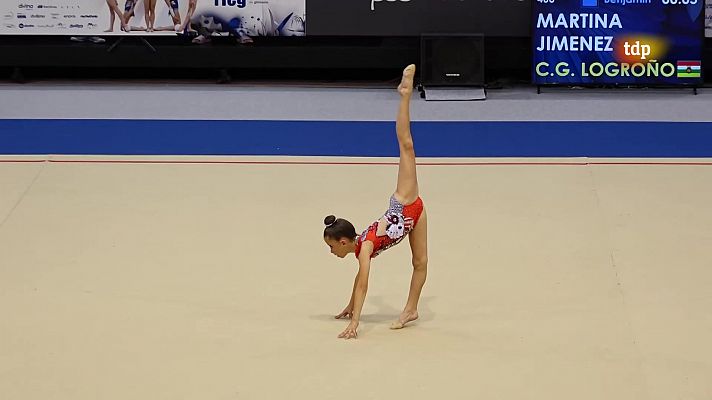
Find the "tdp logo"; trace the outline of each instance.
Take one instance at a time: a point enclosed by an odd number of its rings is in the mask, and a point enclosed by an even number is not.
[[[641,60],[645,60],[651,53],[651,46],[646,44],[641,44],[640,41],[636,41],[635,44],[630,44],[627,40],[624,44],[625,54],[628,56],[640,56]]]
[[[582,6],[585,7],[598,7],[598,0],[582,0]]]
[[[217,6],[228,7],[232,7],[245,8],[246,6],[247,0],[214,0],[214,5]]]

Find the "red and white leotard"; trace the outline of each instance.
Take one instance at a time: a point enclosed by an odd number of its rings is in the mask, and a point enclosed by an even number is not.
[[[374,258],[387,249],[394,246],[404,239],[417,224],[420,217],[423,211],[423,202],[419,196],[412,204],[404,205],[391,195],[389,208],[382,217],[369,226],[358,238],[355,253],[356,257],[359,256],[363,241],[372,241],[374,248],[371,258]]]

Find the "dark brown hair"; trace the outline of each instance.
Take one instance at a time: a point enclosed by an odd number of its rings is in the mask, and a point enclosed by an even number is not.
[[[343,238],[347,238],[352,241],[357,235],[354,226],[348,221],[344,219],[337,218],[333,215],[329,215],[324,219],[324,223],[326,226],[324,230],[324,237],[332,239],[339,240]]]

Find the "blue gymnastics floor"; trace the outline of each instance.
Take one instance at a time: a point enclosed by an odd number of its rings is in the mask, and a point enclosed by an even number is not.
[[[65,155],[251,155],[293,156],[392,157],[398,155],[394,123],[378,121],[322,121],[162,120],[87,119],[1,119],[0,124],[0,155],[52,154]],[[712,122],[549,122],[543,121],[521,122],[440,122],[412,122],[412,129],[418,157],[611,157],[656,158],[712,158]]]

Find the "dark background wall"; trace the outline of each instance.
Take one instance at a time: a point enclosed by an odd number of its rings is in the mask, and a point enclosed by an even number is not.
[[[253,45],[238,45],[232,38],[219,38],[206,45],[193,45],[188,38],[173,36],[159,36],[147,38],[156,51],[151,50],[135,36],[127,37],[113,51],[108,49],[120,38],[108,36],[106,44],[72,43],[67,36],[0,36],[0,79],[21,78],[136,78],[225,79],[228,73],[233,80],[259,79],[346,80],[385,80],[397,78],[403,65],[420,62],[420,33],[457,33],[476,32],[485,34],[485,79],[489,85],[530,82],[531,60],[530,25],[531,2],[516,0],[434,0],[430,1],[312,0],[307,0],[307,37],[257,37]],[[705,44],[703,67],[707,83],[712,80],[712,39],[708,38]]]

